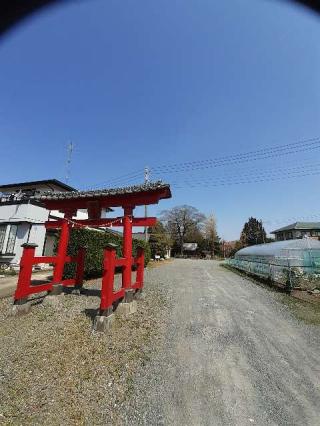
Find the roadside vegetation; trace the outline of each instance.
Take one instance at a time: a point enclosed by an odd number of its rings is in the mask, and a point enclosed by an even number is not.
[[[281,295],[281,301],[287,306],[297,319],[301,320],[307,324],[314,325],[320,325],[320,300],[316,303],[312,303],[298,299],[292,296],[285,294]]]

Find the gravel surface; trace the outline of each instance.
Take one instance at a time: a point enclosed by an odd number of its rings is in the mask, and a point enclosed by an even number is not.
[[[152,348],[156,346],[158,337],[161,333],[163,311],[165,307],[165,296],[163,290],[149,281],[147,272],[145,298],[138,301],[138,312],[125,319],[117,318],[113,328],[108,334],[92,333],[92,320],[100,301],[99,296],[100,280],[85,283],[87,294],[79,296],[69,294],[46,298],[43,302],[33,306],[30,314],[19,317],[11,317],[12,299],[0,299],[0,424],[11,425],[91,425],[122,424],[122,414],[125,405],[133,393],[133,378],[138,367],[142,368],[152,356]]]
[[[300,322],[293,315],[289,307],[282,303],[283,295],[268,290],[219,266],[217,262],[194,260],[177,260],[172,264],[151,272],[150,279],[168,292],[170,303],[169,314],[163,317],[166,331],[162,336],[150,362],[144,369],[138,369],[134,383],[135,392],[125,408],[127,416],[123,418],[123,423],[133,425],[290,425],[319,425],[320,411],[320,374],[319,362],[320,328]]]
[[[289,425],[319,425],[320,407],[320,370],[319,365],[320,327],[299,321],[288,306],[282,302],[283,295],[268,290],[219,266],[217,262],[196,260],[176,260],[150,269],[146,275],[145,299],[139,301],[138,312],[126,320],[118,318],[110,335],[91,334],[92,315],[100,302],[96,292],[100,282],[90,283],[90,292],[85,296],[64,295],[45,299],[44,303],[34,306],[30,315],[15,318],[8,315],[10,299],[0,300],[0,424],[93,425]]]

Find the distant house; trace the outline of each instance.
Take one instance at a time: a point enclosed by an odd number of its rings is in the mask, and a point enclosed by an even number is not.
[[[132,234],[132,238],[135,239],[143,241],[146,241],[146,236],[144,232],[133,232]],[[147,232],[147,242],[149,239],[149,235]]]
[[[279,241],[302,238],[306,236],[316,239],[319,239],[320,235],[320,222],[297,222],[278,229],[272,232],[275,236],[276,241]]]
[[[198,243],[183,243],[183,251],[186,252],[196,252],[196,251],[198,247]]]
[[[238,240],[235,240],[231,241],[222,241],[222,249],[223,257],[230,257],[230,255],[236,251],[237,244],[239,243]]]
[[[56,239],[55,231],[51,230],[46,231],[44,224],[48,219],[50,215],[61,217],[61,213],[57,211],[49,211],[44,208],[39,201],[34,200],[32,196],[46,192],[67,192],[76,191],[76,189],[66,184],[55,179],[0,185],[0,264],[5,264],[15,266],[19,264],[22,253],[21,245],[27,242],[37,244],[36,255],[52,255]],[[79,212],[78,218],[87,218],[87,212]]]
[[[192,242],[190,243],[183,243],[183,254],[186,256],[196,256],[198,253],[198,243]]]

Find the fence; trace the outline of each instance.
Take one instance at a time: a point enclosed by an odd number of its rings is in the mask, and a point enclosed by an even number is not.
[[[59,256],[51,257],[42,256],[37,258],[35,255],[36,244],[23,244],[24,249],[20,265],[20,270],[17,287],[14,297],[15,305],[15,312],[19,312],[19,307],[21,308],[20,312],[25,313],[30,310],[24,305],[29,305],[28,296],[44,292],[52,292],[55,284],[62,290],[62,287],[69,286],[74,286],[75,290],[81,288],[83,281],[84,266],[86,250],[85,248],[80,248],[77,256],[65,256],[62,263]],[[138,248],[136,257],[126,257],[116,258],[116,250],[117,246],[114,244],[108,244],[104,250],[103,265],[103,271],[101,289],[101,297],[98,318],[94,326],[99,331],[104,331],[108,325],[107,319],[112,316],[114,305],[121,301],[128,302],[132,302],[135,294],[142,291],[144,282],[144,249],[141,247]],[[57,282],[54,277],[59,275],[54,273],[52,282],[35,286],[32,282],[32,277],[33,265],[41,263],[49,263],[54,264],[56,273],[57,267],[61,270],[61,265],[69,262],[73,262],[77,264],[75,277]],[[114,289],[114,278],[116,268],[121,268],[122,278],[122,284],[120,289]],[[132,267],[136,266],[136,279],[132,283]]]
[[[299,288],[302,290],[310,290],[320,286],[320,263],[318,257],[314,258],[309,253],[310,257],[307,265],[303,257],[295,256],[289,257],[281,256],[270,259],[263,258],[247,259],[242,258],[228,259],[226,264],[245,272],[273,282],[289,290],[295,288]]]
[[[31,244],[27,243],[22,245],[24,249],[20,264],[20,269],[17,287],[14,297],[16,303],[24,302],[26,298],[30,295],[52,290],[54,284],[61,284],[64,286],[72,286],[81,287],[83,281],[84,263],[86,248],[80,248],[77,256],[72,257],[67,255],[65,258],[65,263],[73,262],[77,264],[76,273],[75,278],[57,281],[56,283],[54,279],[48,283],[40,285],[32,285],[32,276],[33,266],[40,263],[57,265],[58,261],[58,256],[42,256],[36,257],[35,254],[36,244]]]
[[[143,248],[138,248],[137,256],[128,264],[127,259],[123,258],[116,258],[116,245],[110,244],[104,249],[104,260],[101,292],[100,315],[108,315],[112,313],[113,309],[113,304],[125,297],[126,290],[141,291],[143,287],[144,273],[144,252]],[[115,291],[114,288],[114,274],[117,267],[122,267],[122,284],[121,288]],[[131,277],[129,282],[126,281],[126,273],[125,269],[128,268],[131,276],[132,265],[136,265],[137,269],[136,274],[136,281],[131,284]]]

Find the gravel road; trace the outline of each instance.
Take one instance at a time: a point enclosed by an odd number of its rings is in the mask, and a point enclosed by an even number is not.
[[[282,295],[268,290],[219,266],[217,262],[196,260],[176,260],[170,264],[151,270],[148,274],[147,281],[159,286],[165,291],[170,302],[163,312],[163,335],[153,350],[152,360],[142,368],[138,368],[135,376],[133,395],[126,407],[122,421],[127,424],[174,425],[320,425],[320,327],[305,324],[297,320],[287,306],[280,302]]]

